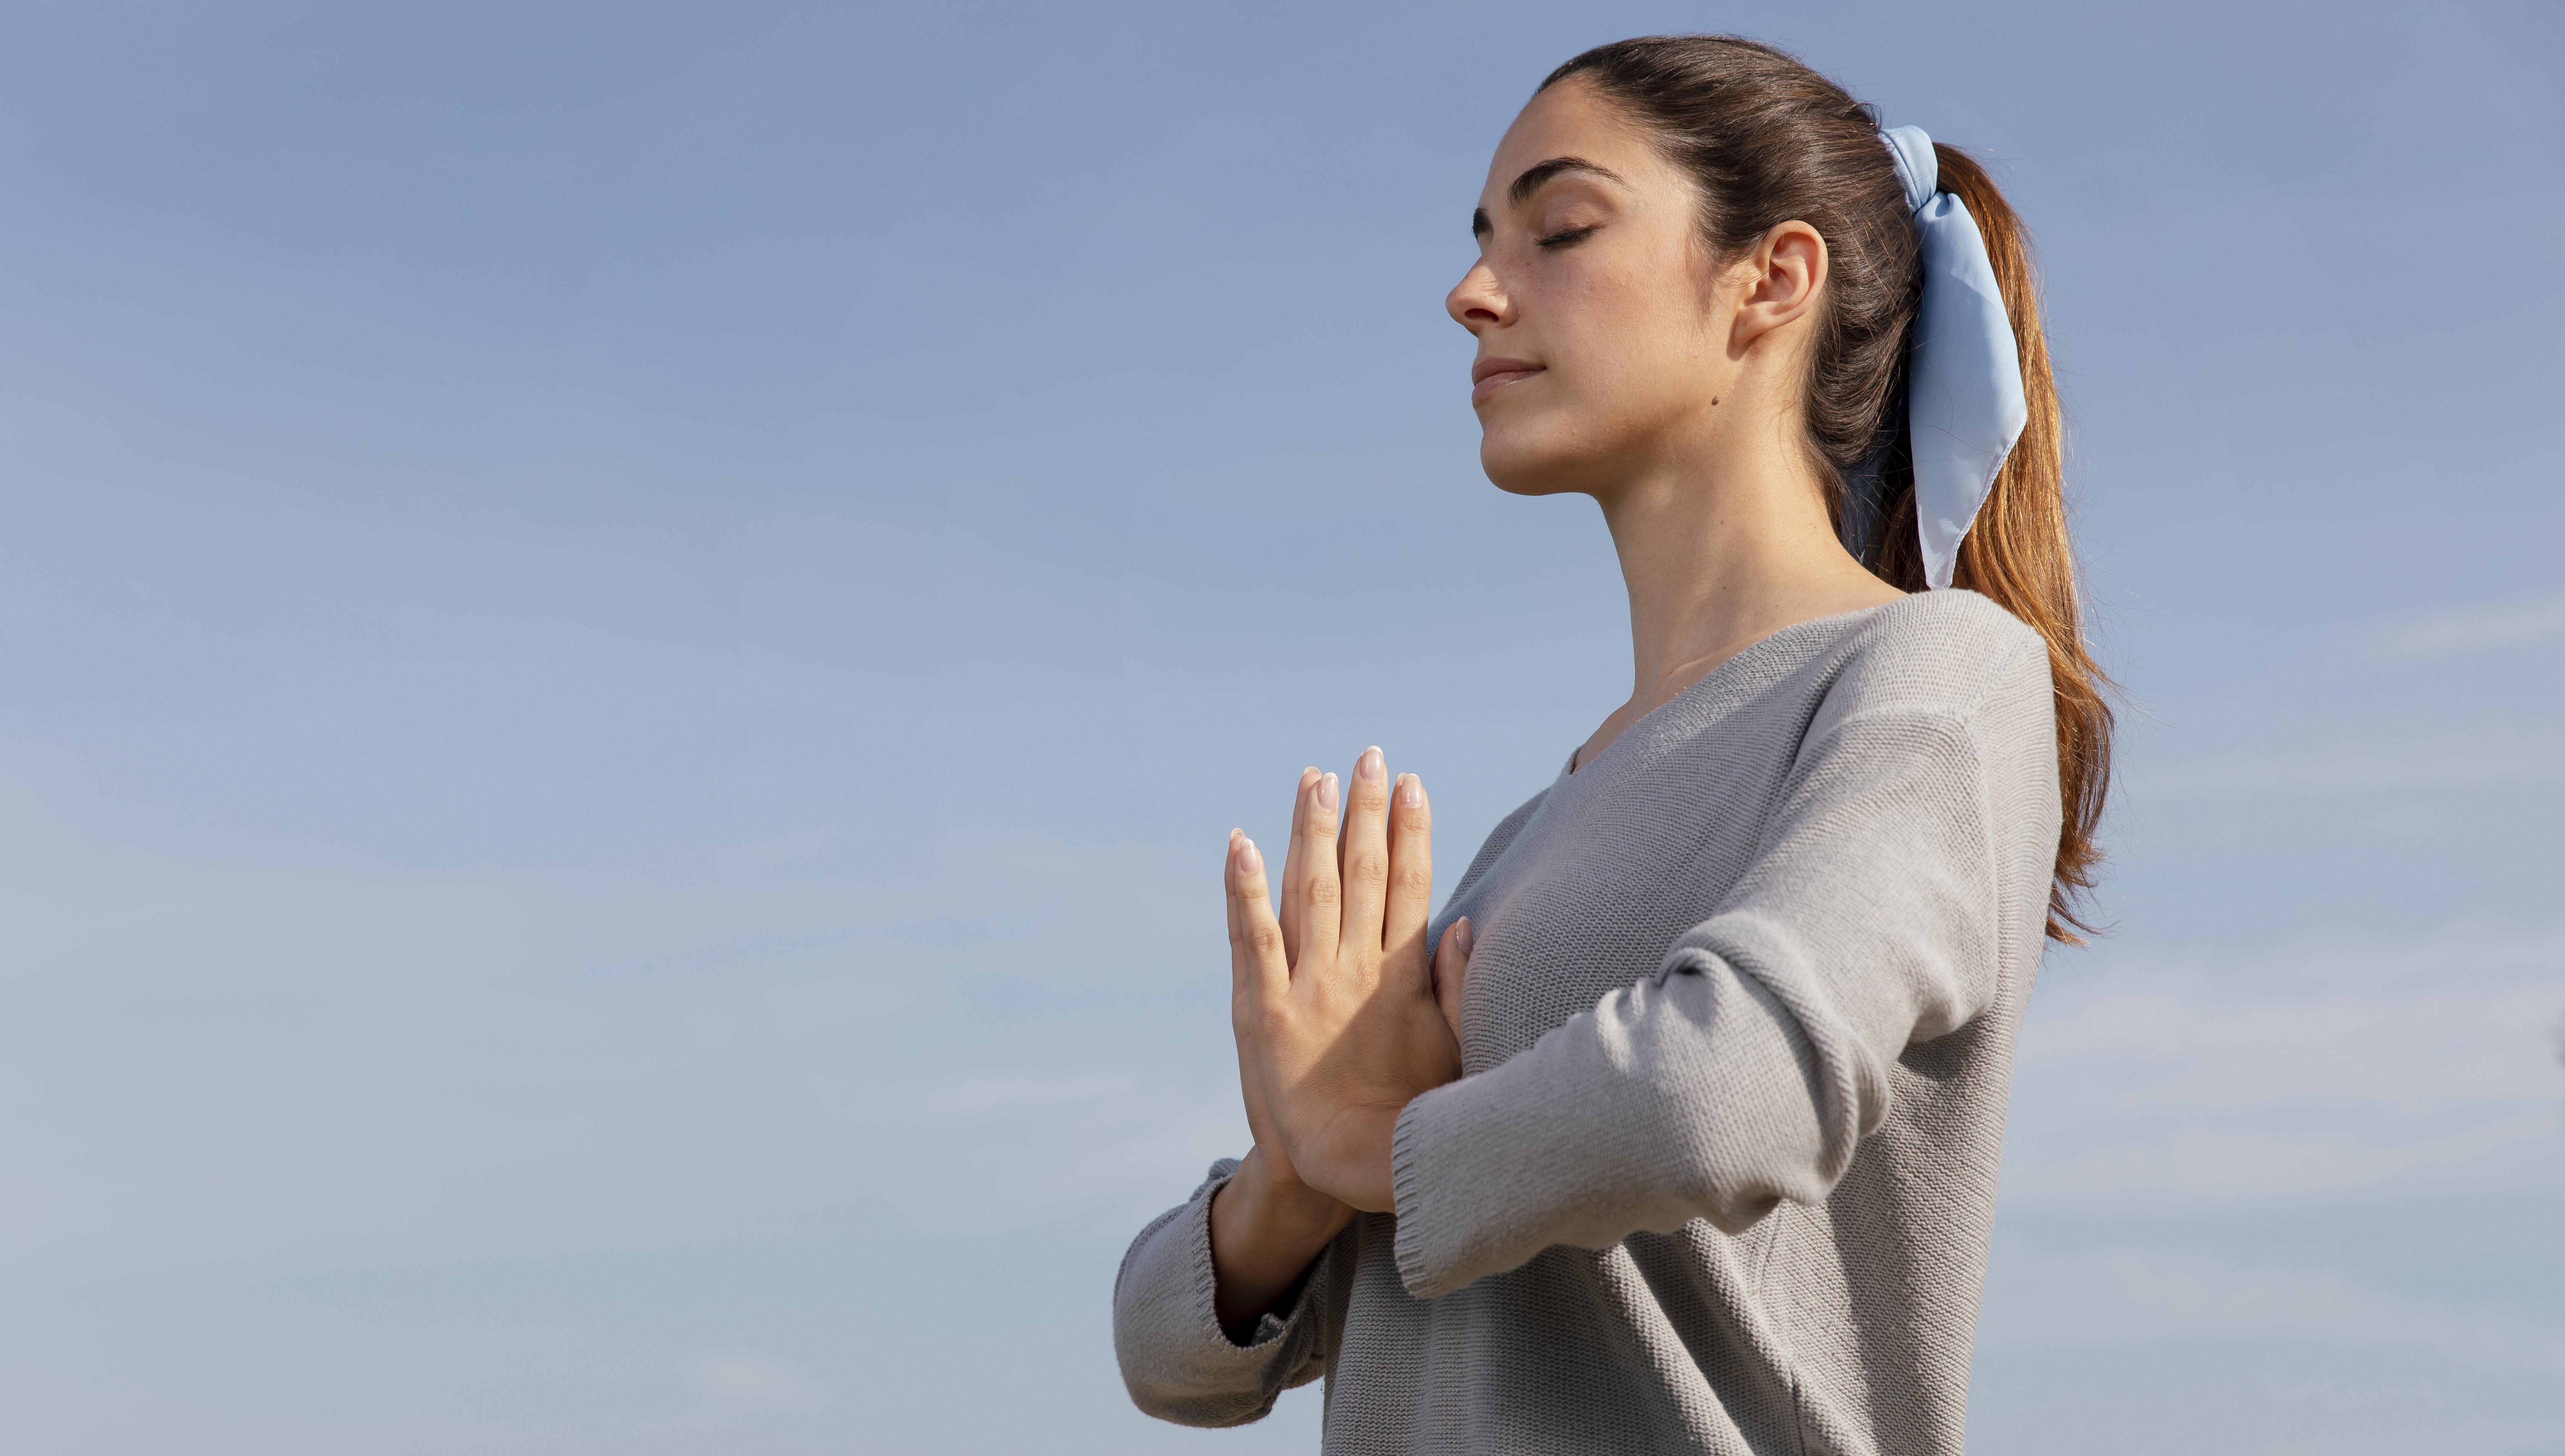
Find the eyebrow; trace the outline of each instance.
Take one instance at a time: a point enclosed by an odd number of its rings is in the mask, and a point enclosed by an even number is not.
[[[1557,156],[1539,162],[1521,172],[1509,187],[1507,197],[1510,205],[1520,206],[1548,181],[1564,173],[1577,172],[1589,174],[1626,186],[1624,179],[1603,166],[1575,156]],[[1483,236],[1494,229],[1485,209],[1474,209],[1472,225],[1473,236]]]

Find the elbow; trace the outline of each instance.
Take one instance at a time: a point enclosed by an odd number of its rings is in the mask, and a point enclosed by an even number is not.
[[[1258,1378],[1237,1379],[1239,1371],[1213,1371],[1189,1366],[1177,1352],[1136,1350],[1117,1329],[1116,1353],[1125,1387],[1135,1407],[1146,1415],[1175,1424],[1199,1428],[1222,1428],[1250,1424],[1269,1414],[1280,1391]]]
[[[1731,1237],[1743,1235],[1785,1201],[1814,1205],[1824,1202],[1842,1171],[1825,1156],[1824,1138],[1804,1129],[1804,1136],[1764,1141],[1741,1147],[1734,1140],[1696,1141],[1683,1157],[1684,1173],[1675,1180],[1675,1206],[1668,1210],[1677,1225],[1701,1218]],[[1671,1233],[1674,1228],[1653,1228],[1650,1232]]]
[[[1185,1314],[1128,1300],[1117,1290],[1113,1324],[1114,1352],[1124,1386],[1135,1407],[1151,1417],[1190,1427],[1219,1428],[1253,1423],[1270,1412],[1282,1387],[1274,1378],[1282,1351],[1272,1330],[1258,1347],[1239,1347],[1216,1329],[1199,1328]]]
[[[1139,1377],[1125,1364],[1124,1383],[1136,1408],[1146,1415],[1175,1424],[1199,1428],[1221,1428],[1248,1424],[1260,1418],[1267,1411],[1237,1399],[1208,1396],[1199,1390],[1173,1386]]]
[[[1891,1097],[1886,1067],[1854,1026],[1805,998],[1784,997],[1772,977],[1749,970],[1748,957],[1700,954],[1679,968],[1693,973],[1670,986],[1702,1031],[1678,1044],[1653,1049],[1647,1063],[1662,1070],[1652,1086],[1663,1131],[1680,1150],[1678,1158],[1703,1216],[1730,1233],[1752,1225],[1781,1201],[1821,1204],[1850,1166],[1861,1139],[1885,1122]]]

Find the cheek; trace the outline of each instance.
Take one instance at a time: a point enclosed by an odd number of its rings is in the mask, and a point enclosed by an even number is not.
[[[1603,434],[1648,427],[1705,400],[1713,383],[1711,351],[1706,346],[1696,309],[1652,274],[1642,277],[1608,270],[1579,281],[1559,299],[1560,352],[1572,395],[1590,415],[1587,427]]]

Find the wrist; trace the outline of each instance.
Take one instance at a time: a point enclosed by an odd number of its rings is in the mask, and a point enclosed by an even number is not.
[[[1259,1243],[1272,1239],[1295,1243],[1314,1237],[1329,1237],[1348,1220],[1352,1211],[1333,1196],[1307,1184],[1294,1175],[1278,1173],[1260,1144],[1252,1148],[1220,1196],[1233,1204],[1229,1211],[1242,1230],[1254,1230]]]
[[[1345,1109],[1330,1130],[1333,1155],[1327,1159],[1333,1195],[1357,1210],[1394,1214],[1393,1147],[1396,1125],[1405,1107],[1371,1106]]]
[[[1353,1209],[1289,1177],[1277,1177],[1268,1159],[1253,1150],[1215,1195],[1209,1212],[1211,1249],[1215,1273],[1214,1309],[1217,1320],[1234,1341],[1245,1342],[1246,1328],[1288,1292],[1322,1250],[1353,1217]]]

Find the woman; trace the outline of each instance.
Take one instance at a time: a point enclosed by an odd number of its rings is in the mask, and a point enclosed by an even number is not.
[[[1447,303],[1478,343],[1473,390],[1489,478],[1515,494],[1587,493],[1601,505],[1629,586],[1636,686],[1542,792],[1501,822],[1433,921],[1425,792],[1368,749],[1349,778],[1302,773],[1275,912],[1259,848],[1234,833],[1227,866],[1237,1043],[1254,1147],[1137,1237],[1115,1286],[1116,1346],[1133,1398],[1154,1415],[1209,1426],[1259,1419],[1283,1388],[1326,1375],[1326,1451],[1958,1452],[2016,1025],[2047,938],[2072,939],[2071,896],[2089,884],[2111,728],[2081,636],[2060,493],[2059,422],[2018,222],[1976,162],[1908,127],[1882,133],[1869,109],[1792,59],[1745,40],[1693,36],[1626,41],[1579,56],[1550,77],[1502,139],[1474,223],[1482,254]]]

